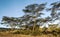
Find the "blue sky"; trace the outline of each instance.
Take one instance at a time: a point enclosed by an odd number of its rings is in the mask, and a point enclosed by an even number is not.
[[[0,22],[3,16],[15,17],[19,17],[24,15],[23,11],[21,10],[25,8],[25,6],[28,6],[26,5],[37,3],[38,4],[47,2],[47,7],[50,7],[49,3],[50,5],[50,3],[60,1],[58,0],[0,0]],[[47,11],[45,16],[49,15],[49,13]],[[3,27],[1,24],[0,27]],[[44,10],[44,12],[45,12],[45,11]]]

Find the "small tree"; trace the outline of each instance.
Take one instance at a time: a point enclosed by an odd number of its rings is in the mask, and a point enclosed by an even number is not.
[[[2,24],[3,24],[7,26],[9,26],[13,29],[12,30],[18,25],[20,25],[20,19],[12,17],[3,16],[2,21],[1,25]]]

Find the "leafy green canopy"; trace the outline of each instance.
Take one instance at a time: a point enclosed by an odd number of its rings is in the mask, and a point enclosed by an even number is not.
[[[33,30],[37,24],[38,25],[40,26],[45,24],[44,23],[49,22],[53,21],[52,22],[56,20],[60,19],[59,15],[60,17],[60,12],[56,12],[59,10],[60,10],[60,3],[59,2],[55,2],[51,4],[52,6],[52,7],[47,9],[48,12],[50,9],[51,13],[50,15],[52,15],[44,18],[41,18],[41,15],[44,15],[43,10],[45,10],[47,8],[46,5],[48,3],[36,4],[31,4],[25,7],[25,9],[23,9],[23,10],[25,14],[24,16],[18,18],[12,17],[3,16],[2,20],[2,24],[7,24],[11,26],[11,27],[15,26],[16,28],[16,26],[20,27],[25,25],[29,26],[33,26]],[[40,17],[40,18],[39,19],[39,17]]]

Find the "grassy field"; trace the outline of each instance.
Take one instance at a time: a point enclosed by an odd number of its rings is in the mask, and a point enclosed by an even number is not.
[[[53,34],[54,33],[47,33],[49,32],[45,33],[39,34],[41,33],[37,31],[35,32],[38,32],[38,36],[37,34],[36,36],[37,33],[33,33],[35,34],[35,36],[31,34],[31,31],[27,30],[13,30],[13,31],[9,29],[5,29],[4,28],[0,29],[0,37],[60,37],[60,33],[55,34],[57,33]],[[20,33],[19,34],[19,32],[20,32]]]
[[[27,35],[15,34],[0,34],[0,37],[60,37],[60,35],[56,36],[54,36],[51,34],[46,35],[46,34],[38,36],[35,36]]]
[[[0,32],[0,37],[60,37],[60,34],[55,35],[51,34],[44,34],[35,36],[31,35],[27,35],[21,34],[15,34],[4,32]]]

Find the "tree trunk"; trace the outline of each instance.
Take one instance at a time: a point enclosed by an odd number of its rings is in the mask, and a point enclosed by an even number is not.
[[[35,31],[36,23],[36,21],[34,21],[33,28],[33,33]]]

